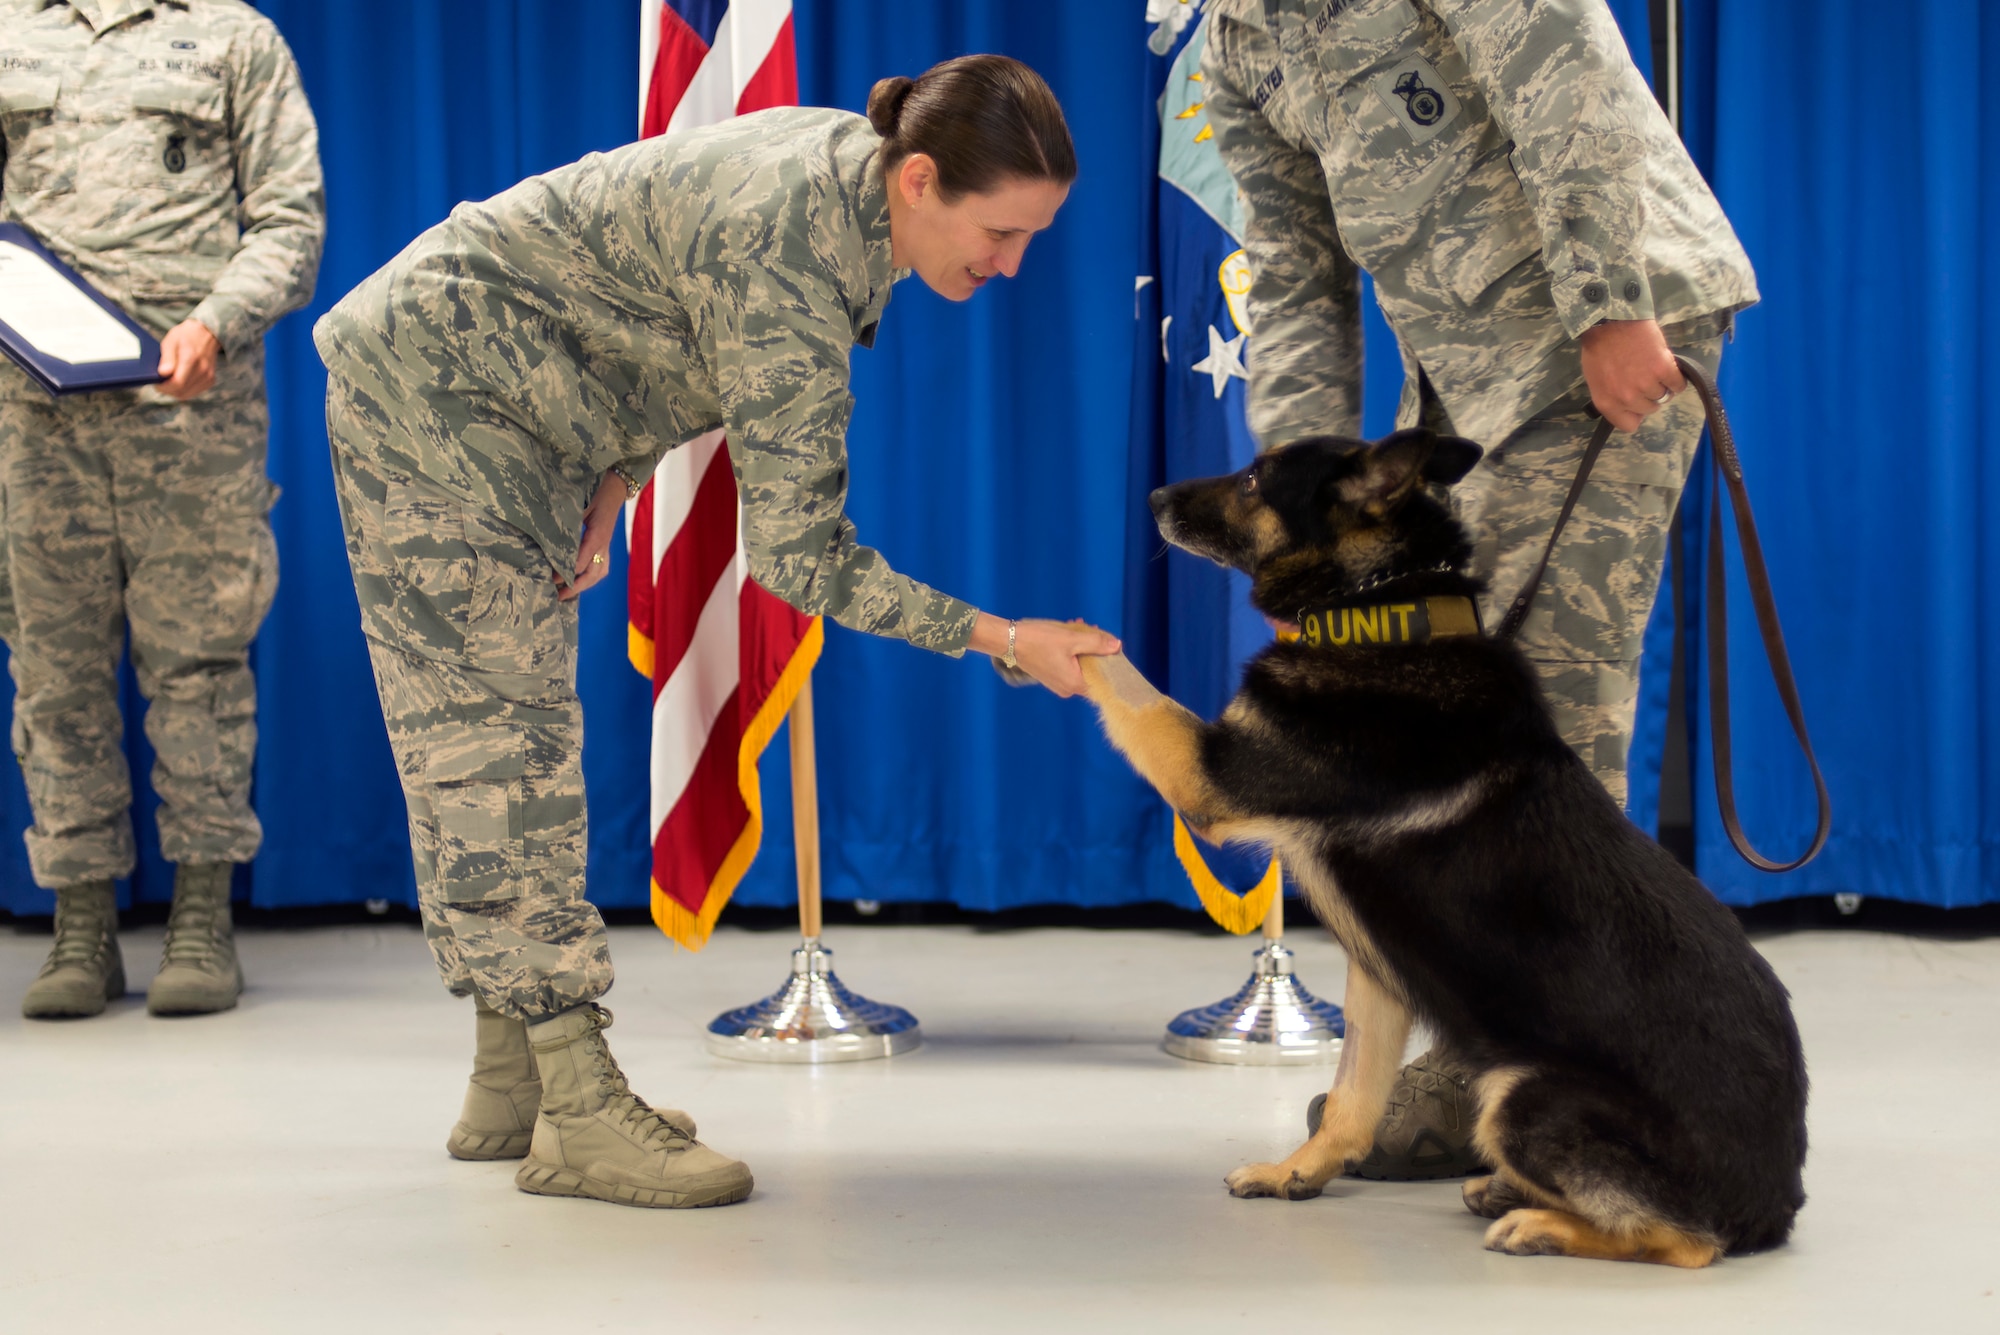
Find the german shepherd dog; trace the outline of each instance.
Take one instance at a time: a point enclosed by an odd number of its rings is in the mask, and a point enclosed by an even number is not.
[[[1303,632],[1258,654],[1221,719],[1208,724],[1154,690],[1122,656],[1083,659],[1088,692],[1116,749],[1208,840],[1255,843],[1276,853],[1348,955],[1345,1050],[1317,1132],[1283,1162],[1246,1165],[1226,1177],[1233,1195],[1307,1199],[1367,1152],[1417,1020],[1477,1069],[1474,1145],[1495,1172],[1464,1184],[1465,1206],[1491,1220],[1485,1245],[1494,1251],[1648,1261],[1690,1267],[1784,1242],[1804,1198],[1806,1068],[1786,992],[1729,912],[1661,847],[1636,829],[1556,730],[1530,664],[1512,644],[1479,634],[1468,540],[1443,493],[1481,457],[1477,444],[1413,429],[1371,443],[1321,436],[1278,447],[1233,476],[1178,483],[1152,493],[1152,509],[1168,542],[1251,575],[1256,607]]]

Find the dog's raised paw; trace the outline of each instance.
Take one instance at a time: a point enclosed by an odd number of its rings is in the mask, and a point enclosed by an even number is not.
[[[1321,1189],[1306,1182],[1302,1177],[1278,1164],[1264,1163],[1249,1165],[1236,1169],[1227,1176],[1225,1181],[1232,1195],[1241,1198],[1270,1197],[1295,1201],[1314,1198],[1320,1194]]]
[[[1131,708],[1147,708],[1163,699],[1160,694],[1122,653],[1103,656],[1082,656],[1077,660],[1085,682],[1086,697],[1099,704],[1119,703]]]

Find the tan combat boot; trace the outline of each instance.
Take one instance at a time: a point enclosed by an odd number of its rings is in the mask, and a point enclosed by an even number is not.
[[[108,1001],[122,996],[127,988],[124,967],[116,937],[117,919],[114,883],[109,880],[87,882],[56,891],[55,945],[23,1000],[23,1015],[28,1018],[84,1017],[103,1013]]]
[[[448,1154],[458,1159],[479,1161],[522,1158],[527,1154],[543,1091],[524,1023],[491,1009],[483,997],[475,996],[476,1045],[473,1071],[467,1089],[460,1119],[447,1139]]]
[[[206,1014],[235,1007],[244,983],[233,940],[230,905],[231,863],[178,865],[173,901],[166,932],[161,969],[148,991],[148,1010],[155,1015]]]
[[[1441,1048],[1433,1048],[1401,1070],[1367,1156],[1347,1169],[1348,1175],[1383,1181],[1428,1180],[1490,1172],[1471,1140],[1477,1108],[1470,1084],[1475,1070]],[[1318,1095],[1308,1108],[1308,1133],[1316,1132],[1326,1095]]]
[[[633,1093],[602,1036],[613,1020],[609,1011],[593,1004],[527,1026],[527,1036],[541,1076],[543,1097],[528,1156],[514,1180],[521,1190],[536,1194],[582,1196],[614,1203],[659,1208],[679,1208],[726,1204],[744,1199],[754,1186],[748,1167],[695,1141],[692,1125],[656,1111]]]
[[[503,1015],[475,993],[476,1046],[474,1064],[460,1118],[448,1137],[447,1152],[458,1159],[482,1161],[523,1158],[527,1155],[542,1094],[540,1076],[528,1041],[525,1023]],[[676,1109],[656,1109],[662,1119],[681,1130],[690,1141],[696,1136],[696,1125],[688,1114]]]

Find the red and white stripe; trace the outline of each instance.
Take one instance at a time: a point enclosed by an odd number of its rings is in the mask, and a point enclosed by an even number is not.
[[[766,107],[797,104],[797,83],[790,0],[731,0],[709,46],[666,0],[641,0],[641,138],[709,124]]]
[[[632,660],[653,682],[651,805],[654,919],[677,941],[697,949],[758,848],[762,824],[755,761],[818,653],[819,626],[750,581],[741,539],[735,483],[722,433],[716,430],[668,452],[626,513]],[[789,0],[731,0],[717,21],[711,0],[641,0],[641,137],[687,129],[764,107],[796,104],[796,71]],[[712,23],[712,44],[699,30]]]

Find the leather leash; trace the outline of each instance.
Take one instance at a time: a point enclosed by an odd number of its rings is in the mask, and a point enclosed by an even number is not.
[[[1808,850],[1788,863],[1769,860],[1754,848],[1740,825],[1735,798],[1730,728],[1726,593],[1721,504],[1711,503],[1707,537],[1706,572],[1706,620],[1712,747],[1717,797],[1725,830],[1736,851],[1753,866],[1772,873],[1793,870],[1813,860],[1827,843],[1832,819],[1830,796],[1809,738],[1802,704],[1794,679],[1732,431],[1712,378],[1699,364],[1677,354],[1678,367],[1703,401],[1710,429],[1714,472],[1726,486],[1744,559],[1746,577],[1773,680],[1813,778],[1818,813],[1816,830]],[[1519,633],[1566,524],[1613,429],[1608,420],[1600,422],[1589,442],[1541,557],[1501,623],[1495,638],[1511,640]]]

